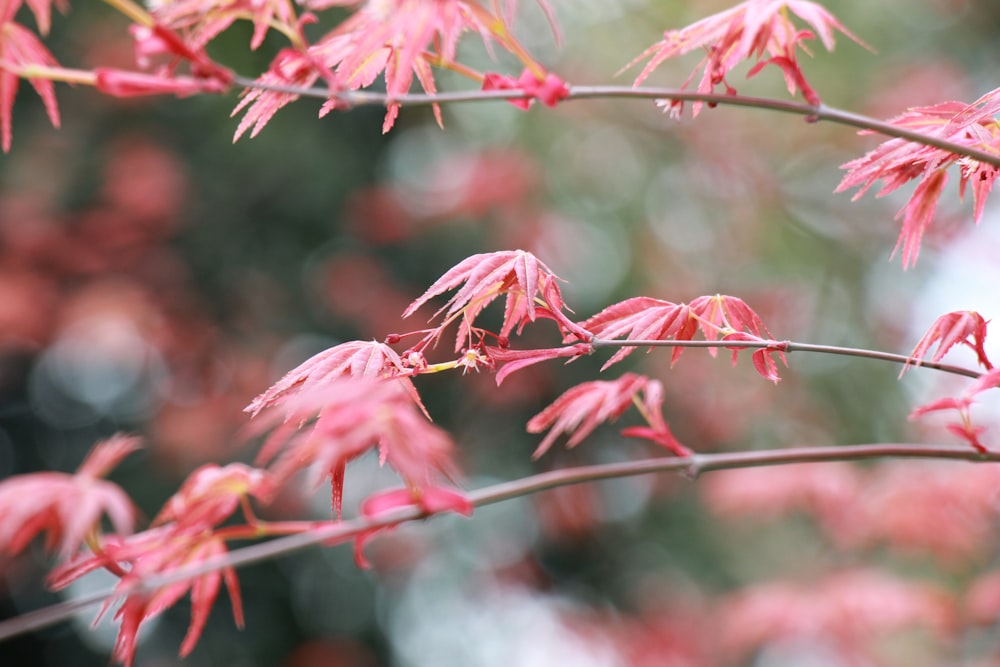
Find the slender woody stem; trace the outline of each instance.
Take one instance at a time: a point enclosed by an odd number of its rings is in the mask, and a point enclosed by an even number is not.
[[[567,100],[612,98],[666,99],[680,101],[695,101],[718,105],[756,108],[800,115],[812,122],[823,120],[933,147],[1000,167],[1000,154],[994,153],[944,140],[873,118],[822,104],[814,105],[804,102],[719,93],[701,93],[672,88],[617,86],[571,86]],[[384,106],[391,104],[410,106],[450,103],[527,99],[531,96],[516,90],[469,91],[428,94],[404,94],[398,95],[369,91],[331,91],[326,88],[267,84],[245,77],[237,76],[232,80],[240,86],[322,99],[335,98],[342,103],[351,106]]]
[[[616,340],[595,338],[589,342],[594,348],[609,347],[670,347],[772,349],[777,352],[809,352],[849,356],[869,359],[887,361],[904,365],[904,373],[907,367],[923,367],[975,379],[981,377],[982,372],[954,365],[916,359],[910,356],[861,348],[855,348],[788,341],[764,340],[760,341],[659,340]]]
[[[926,446],[910,444],[865,444],[849,446],[812,447],[695,455],[679,458],[657,458],[618,463],[576,467],[548,472],[490,486],[471,492],[467,497],[474,506],[481,507],[563,486],[662,472],[680,473],[692,479],[705,472],[729,469],[840,461],[858,461],[885,458],[918,458],[1000,464],[1000,452],[980,452],[965,446]],[[344,543],[359,535],[404,522],[428,518],[418,507],[402,507],[387,512],[374,519],[362,518],[331,523],[313,530],[256,544],[232,551],[225,556],[132,585],[72,599],[0,622],[0,641],[61,622],[90,607],[143,590],[151,590],[225,568],[236,568],[286,555],[314,545]]]

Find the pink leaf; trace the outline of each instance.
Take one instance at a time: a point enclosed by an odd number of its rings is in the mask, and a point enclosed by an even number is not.
[[[603,422],[616,420],[632,403],[633,397],[648,384],[649,379],[644,376],[627,373],[614,381],[594,381],[582,383],[566,391],[541,412],[530,419],[527,425],[528,432],[539,433],[547,429],[551,429],[533,454],[533,458],[537,459],[547,451],[561,434],[568,434],[567,447],[574,447]]]
[[[445,316],[446,324],[460,315],[462,319],[456,340],[455,352],[461,350],[470,336],[474,321],[485,307],[502,295],[506,296],[505,313],[499,336],[508,337],[515,328],[536,320],[538,311],[535,304],[544,304],[548,315],[557,320],[566,330],[577,329],[562,313],[564,306],[557,282],[559,278],[542,262],[530,253],[522,250],[478,254],[467,258],[445,273],[404,311],[403,318],[408,317],[432,298],[452,290],[458,290],[433,317]]]
[[[498,387],[507,376],[516,371],[537,363],[551,359],[567,357],[571,360],[583,355],[593,354],[593,347],[587,343],[578,343],[574,345],[558,348],[531,350],[517,350],[488,347],[487,352],[492,361],[504,364],[496,373],[496,380]]]
[[[984,347],[988,322],[975,311],[956,311],[939,316],[914,348],[907,363],[899,375],[903,375],[910,365],[919,366],[935,343],[937,347],[931,359],[932,362],[939,362],[953,346],[959,344],[967,346],[976,353],[978,362],[988,370],[994,368],[986,355]]]

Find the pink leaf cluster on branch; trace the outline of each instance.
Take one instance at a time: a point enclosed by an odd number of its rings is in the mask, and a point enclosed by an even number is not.
[[[0,6],[0,146],[5,153],[10,151],[12,139],[12,122],[13,108],[21,76],[17,68],[33,66],[55,67],[59,64],[35,34],[12,20],[21,3],[14,0],[5,0]],[[43,102],[50,121],[55,128],[60,126],[60,117],[52,81],[28,74],[27,78]],[[47,32],[49,24],[50,5],[44,1],[30,4],[42,32]]]
[[[297,95],[279,90],[268,90],[268,86],[292,86],[307,87],[321,79],[329,86],[331,98],[321,109],[320,116],[343,105],[336,98],[336,93],[370,87],[379,76],[383,76],[389,101],[383,125],[384,133],[392,129],[399,112],[399,104],[391,101],[392,97],[407,94],[415,77],[427,94],[438,91],[432,67],[451,69],[481,81],[484,77],[456,61],[458,43],[464,32],[475,32],[490,50],[495,45],[512,53],[525,64],[529,73],[522,83],[526,91],[551,105],[565,96],[565,87],[533,60],[510,32],[508,23],[517,3],[507,1],[502,9],[496,1],[488,8],[475,0],[388,0],[377,2],[358,0],[313,0],[305,5],[314,12],[337,6],[350,8],[353,13],[335,28],[311,44],[302,43],[284,51],[259,80],[263,87],[248,90],[234,114],[246,108],[246,114],[235,135],[237,139],[252,126],[251,136],[257,133],[278,109],[296,99]],[[435,116],[441,125],[440,109],[435,105]],[[544,0],[541,5],[552,16]],[[484,80],[498,82],[505,79],[490,79]]]
[[[61,589],[90,572],[104,568],[120,578],[116,588],[126,599],[114,615],[120,625],[113,658],[127,665],[133,665],[141,625],[173,605],[189,593],[191,597],[191,620],[180,650],[182,658],[191,652],[202,633],[221,586],[224,582],[232,602],[234,620],[240,628],[243,624],[242,606],[236,574],[232,567],[223,566],[199,576],[169,583],[150,589],[145,585],[149,579],[203,563],[222,561],[228,552],[226,529],[219,527],[241,506],[248,512],[247,497],[266,497],[273,491],[273,483],[266,471],[235,463],[223,467],[211,463],[193,472],[156,518],[153,527],[133,535],[118,534],[105,537],[93,547],[92,553],[82,553],[58,566],[50,575],[49,582],[54,589]],[[112,601],[108,599],[100,614],[106,613]]]
[[[954,345],[964,345],[975,353],[979,364],[987,370],[992,370],[993,366],[988,358],[984,348],[988,322],[976,311],[955,311],[939,317],[917,344],[910,355],[912,366],[920,366],[929,351],[936,343],[937,347],[931,358],[931,362],[940,362]],[[911,366],[907,364],[901,372],[901,376]]]
[[[710,16],[682,29],[666,31],[662,40],[654,44],[627,65],[624,70],[649,59],[634,82],[637,87],[665,60],[703,49],[707,54],[681,87],[686,89],[700,68],[703,72],[696,89],[700,93],[711,93],[721,84],[729,94],[737,94],[726,78],[729,72],[739,64],[753,59],[756,63],[747,76],[752,76],[768,65],[775,65],[782,70],[788,91],[792,95],[801,90],[806,100],[815,106],[821,102],[818,94],[806,80],[798,63],[797,50],[809,51],[803,42],[818,37],[827,50],[834,50],[834,32],[840,32],[860,45],[866,46],[821,5],[803,0],[748,0],[729,9]],[[666,105],[672,115],[679,117],[683,110],[683,101],[669,101]],[[791,19],[792,13],[814,30],[799,29]],[[700,101],[693,105],[692,114],[697,116],[703,106]]]
[[[911,181],[918,183],[908,202],[896,215],[904,220],[894,252],[902,250],[903,267],[911,266],[916,262],[924,232],[932,220],[940,197],[948,180],[948,169],[955,164],[959,167],[959,189],[961,196],[971,187],[974,205],[973,219],[977,224],[982,217],[985,204],[1000,171],[996,166],[958,155],[948,150],[903,139],[895,138],[884,142],[863,156],[842,165],[846,172],[836,191],[859,188],[853,199],[857,199],[875,185],[881,183],[876,196],[888,195]],[[1000,88],[986,94],[971,104],[952,101],[931,106],[914,108],[888,121],[892,125],[915,131],[930,138],[976,149],[1000,156],[1000,127],[995,119],[1000,110]]]
[[[623,435],[649,439],[665,447],[678,456],[687,456],[692,452],[674,439],[662,415],[663,390],[660,382],[641,375],[627,373],[613,381],[592,381],[579,384],[568,390],[540,413],[531,418],[527,425],[527,430],[532,433],[549,432],[533,454],[533,458],[538,458],[546,452],[563,432],[570,435],[566,446],[572,448],[581,442],[603,422],[617,420],[633,402],[651,424],[647,427],[632,427],[622,430]]]
[[[975,424],[972,419],[971,409],[977,395],[988,389],[995,388],[1000,380],[1000,376],[988,358],[984,348],[988,322],[979,314],[974,311],[957,311],[940,316],[918,343],[910,355],[912,364],[918,367],[936,342],[937,346],[930,360],[934,362],[940,361],[954,345],[963,345],[975,352],[978,362],[988,371],[971,383],[960,396],[940,399],[919,407],[912,411],[910,418],[915,419],[927,413],[948,410],[957,410],[961,421],[946,424],[946,429],[962,438],[979,451],[988,451],[979,438],[986,428]],[[900,375],[910,367],[907,363]]]
[[[971,415],[971,407],[976,401],[976,397],[984,391],[1000,386],[1000,369],[994,368],[969,384],[959,396],[942,398],[912,410],[910,417],[914,419],[931,412],[954,410],[959,414],[959,421],[948,423],[945,427],[952,433],[966,440],[973,447],[982,453],[990,450],[980,441],[980,435],[987,429],[983,426],[975,424]]]
[[[119,435],[96,444],[75,475],[53,472],[33,473],[12,477],[0,482],[0,553],[15,554],[24,549],[37,534],[46,531],[46,547],[64,559],[74,555],[84,543],[96,539],[102,515],[107,514],[115,530],[121,534],[130,534],[134,527],[136,511],[128,496],[115,484],[100,479],[128,455],[139,448],[138,438]]]
[[[404,383],[397,379],[375,379],[348,377],[322,381],[268,402],[259,418],[273,428],[257,460],[265,464],[278,456],[273,466],[274,476],[283,483],[299,470],[308,470],[310,481],[316,485],[328,476],[332,483],[332,502],[334,514],[340,516],[346,466],[349,461],[373,449],[378,452],[380,461],[388,464],[399,473],[416,495],[426,486],[435,486],[438,478],[450,478],[455,470],[452,458],[453,443],[446,432],[432,424],[418,401]]]
[[[648,297],[635,297],[610,306],[583,322],[581,326],[597,338],[606,340],[622,338],[626,341],[663,340],[691,341],[699,329],[706,340],[770,342],[772,336],[759,316],[742,299],[724,295],[701,296],[687,304],[679,304]],[[787,366],[781,347],[766,347],[753,352],[753,363],[759,374],[773,382],[780,381],[773,356],[776,352]],[[602,370],[622,360],[634,350],[636,346],[623,346],[605,364]],[[670,363],[676,363],[683,351],[683,347],[674,347]],[[736,363],[740,348],[733,347],[732,362]]]

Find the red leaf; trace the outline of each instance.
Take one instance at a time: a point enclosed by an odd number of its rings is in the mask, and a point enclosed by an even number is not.
[[[716,340],[738,334],[741,340],[770,340],[771,334],[757,314],[740,298],[718,295],[698,297],[687,305],[645,297],[635,297],[610,306],[582,323],[581,327],[600,339],[651,340],[692,340],[699,327],[707,340]],[[755,359],[755,368],[771,381],[776,375],[776,368],[771,369],[770,352],[764,352]],[[620,348],[606,363],[602,370],[620,361],[633,351],[634,346]],[[674,347],[670,363],[675,363],[683,351],[683,347]],[[709,353],[716,354],[713,348]]]
[[[859,188],[853,199],[859,198],[877,182],[882,184],[877,196],[889,194],[910,181],[917,180],[918,184],[909,202],[899,213],[905,220],[895,249],[903,248],[903,267],[911,266],[917,258],[923,233],[932,220],[936,205],[947,180],[947,168],[958,163],[960,167],[960,194],[971,182],[974,196],[974,219],[977,223],[981,218],[985,202],[1000,171],[996,168],[942,149],[897,138],[885,141],[861,157],[841,165],[846,172],[836,191]],[[1000,111],[1000,89],[995,89],[971,104],[951,101],[932,106],[912,108],[887,122],[899,127],[920,132],[928,137],[977,149],[997,152],[1000,148],[1000,135],[996,131],[995,115]]]
[[[46,548],[51,551],[58,549],[61,558],[68,558],[80,547],[88,533],[100,527],[101,517],[107,513],[115,530],[121,534],[131,533],[134,525],[136,510],[129,498],[116,484],[98,478],[110,471],[124,456],[138,448],[138,439],[119,435],[97,443],[75,475],[55,472],[43,472],[12,476],[0,482],[0,553],[16,554],[41,532],[47,530]]]
[[[452,460],[453,443],[447,433],[433,424],[409,392],[409,378],[376,379],[360,377],[339,377],[313,384],[267,408],[265,423],[274,427],[258,458],[265,461],[282,452],[270,470],[279,484],[303,469],[309,472],[307,481],[317,485],[326,477],[331,477],[333,485],[334,512],[339,514],[339,500],[343,485],[343,470],[346,463],[369,450],[377,449],[381,462],[389,464],[412,488],[423,488],[440,476],[449,477],[455,469]]]
[[[797,48],[809,53],[803,42],[814,37],[813,32],[797,29],[790,16],[796,15],[814,30],[827,50],[834,49],[834,32],[840,32],[860,45],[866,46],[821,5],[803,0],[785,2],[770,0],[748,0],[734,7],[710,16],[684,28],[665,32],[662,40],[654,44],[624,67],[623,71],[644,60],[649,60],[634,82],[639,86],[663,61],[695,51],[708,53],[681,87],[685,89],[701,68],[702,74],[696,90],[701,93],[712,93],[717,85],[724,85],[728,91],[735,92],[725,81],[726,75],[740,63],[753,59],[759,64],[751,73],[768,64],[777,64],[784,70],[788,89],[793,94],[801,87],[809,98],[815,96],[794,64]],[[680,113],[682,103],[670,103],[672,113]],[[700,113],[702,102],[693,105],[693,115]]]
[[[455,352],[461,350],[471,335],[474,320],[486,306],[502,295],[506,295],[505,315],[499,336],[508,337],[515,328],[537,318],[536,304],[544,304],[548,313],[566,330],[579,331],[579,327],[571,322],[562,313],[564,306],[557,282],[559,278],[542,262],[530,253],[522,250],[477,254],[467,258],[444,274],[404,311],[403,318],[408,317],[432,298],[452,290],[458,290],[433,317],[444,315],[445,321],[442,328],[458,317],[462,319],[456,339]],[[435,335],[440,335],[440,328]]]
[[[566,445],[572,449],[603,422],[616,420],[632,403],[633,397],[650,382],[645,376],[627,373],[616,380],[610,381],[594,381],[582,383],[566,391],[551,404],[528,421],[527,430],[531,433],[539,433],[547,429],[552,428],[532,455],[536,460],[548,450],[559,436],[564,433],[571,435]]]
[[[646,297],[634,297],[610,306],[580,324],[584,328],[596,337],[606,339],[614,339],[623,337],[627,340],[690,340],[697,329],[697,322],[691,315],[688,306]],[[605,363],[601,370],[605,369],[629,355],[636,348],[629,346],[620,349]],[[671,363],[675,363],[683,351],[682,347],[673,349]]]
[[[59,67],[58,63],[48,50],[34,34],[18,24],[8,20],[0,24],[0,62],[4,62],[4,67],[0,69],[0,144],[4,153],[9,152],[12,140],[12,117],[14,101],[18,90],[19,77],[12,68],[36,65],[47,67]],[[51,124],[58,128],[61,124],[53,83],[50,79],[28,77],[32,86],[42,100]],[[36,18],[40,14],[36,10]],[[39,7],[37,3],[32,8]]]
[[[517,350],[488,347],[487,352],[492,361],[504,364],[496,374],[496,380],[498,387],[507,376],[516,371],[537,363],[551,359],[569,357],[570,362],[578,356],[593,354],[594,348],[588,343],[578,343],[574,345],[558,348],[530,350]]]
[[[272,406],[297,392],[319,387],[340,377],[354,377],[376,379],[404,376],[409,372],[400,356],[388,345],[374,341],[348,341],[318,353],[287,373],[266,391],[255,398],[244,410],[254,416],[266,407]]]
[[[920,366],[932,346],[937,342],[937,347],[931,359],[935,363],[940,361],[954,345],[959,344],[967,346],[976,353],[978,362],[988,370],[993,368],[986,354],[984,347],[988,322],[975,311],[956,311],[939,316],[914,348],[907,363],[901,372],[900,377],[911,365]]]

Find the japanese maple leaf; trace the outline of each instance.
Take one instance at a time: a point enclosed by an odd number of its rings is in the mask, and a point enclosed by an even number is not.
[[[455,468],[451,458],[453,443],[447,433],[432,424],[422,409],[399,379],[375,379],[360,377],[341,377],[317,386],[310,387],[271,406],[260,416],[274,428],[257,459],[265,463],[281,453],[271,468],[275,477],[280,483],[299,470],[309,470],[309,482],[317,485],[326,477],[331,478],[333,489],[332,502],[335,514],[340,515],[346,463],[372,449],[378,451],[380,462],[389,464],[412,488],[421,488],[440,476],[450,477]]]
[[[626,373],[617,379],[609,381],[592,381],[579,384],[563,393],[550,405],[529,420],[527,427],[529,433],[539,433],[550,429],[532,456],[536,459],[545,453],[560,435],[568,433],[567,447],[575,447],[603,422],[616,420],[633,402],[638,393],[652,386],[654,391],[640,405],[657,410],[657,416],[650,419],[650,429],[634,429],[625,435],[652,439],[672,449],[684,448],[673,440],[659,411],[662,393],[658,383],[644,376],[631,373]]]
[[[641,399],[636,405],[647,422],[648,426],[633,426],[622,429],[621,434],[626,437],[630,437],[646,439],[666,448],[678,456],[684,457],[692,454],[691,450],[679,442],[674,436],[663,416],[664,391],[662,383],[657,380],[649,379],[642,389]]]
[[[646,297],[634,297],[610,306],[581,323],[581,327],[590,332],[597,338],[608,339],[624,338],[628,340],[691,340],[699,325],[687,305]],[[623,359],[634,351],[635,347],[627,346],[618,350],[602,367],[602,371]],[[677,362],[684,349],[678,347],[672,351],[672,363]]]
[[[230,567],[222,567],[194,577],[166,584],[150,591],[144,584],[149,578],[171,574],[179,570],[222,559],[228,553],[225,541],[209,530],[178,530],[176,524],[168,524],[125,538],[115,536],[103,542],[101,553],[83,555],[55,569],[49,577],[49,585],[58,591],[91,571],[104,567],[122,576],[115,591],[125,593],[125,600],[114,616],[120,625],[112,657],[130,667],[134,662],[141,625],[175,604],[189,592],[191,597],[191,621],[179,651],[183,658],[192,651],[204,628],[223,581],[230,595],[235,623],[242,628],[243,618],[241,599],[235,571]],[[115,598],[111,597],[97,617],[103,616]]]
[[[263,393],[254,399],[244,410],[254,416],[264,408],[276,404],[285,398],[303,389],[316,389],[329,382],[342,377],[376,378],[401,377],[409,372],[399,354],[386,344],[373,341],[350,341],[335,346],[316,354],[289,372]],[[416,389],[411,390],[416,398]]]
[[[582,323],[581,327],[599,339],[652,340],[692,340],[699,328],[706,340],[770,341],[771,335],[761,319],[744,301],[736,297],[717,295],[699,297],[687,304],[679,304],[647,297],[636,297],[611,305]],[[777,353],[784,359],[779,347],[757,350],[754,354],[754,367],[761,375],[772,381],[778,381],[776,366],[771,355]],[[634,350],[634,346],[626,346],[618,350],[603,366],[603,370],[623,359]],[[683,347],[674,347],[670,363],[675,363],[683,351]],[[740,348],[732,347],[734,364]],[[709,351],[715,355],[715,348]]]
[[[306,88],[311,86],[325,73],[317,60],[307,52],[291,48],[281,49],[274,58],[268,70],[256,80],[261,87],[245,89],[241,94],[242,98],[230,115],[235,116],[241,112],[246,111],[234,134],[234,142],[249,130],[251,138],[257,135],[281,108],[298,99],[299,95],[292,93],[266,89],[269,86]]]
[[[926,357],[932,346],[937,342],[937,347],[931,358],[932,362],[939,362],[951,348],[958,344],[965,345],[976,353],[978,362],[989,371],[994,367],[987,357],[984,347],[988,322],[976,311],[956,311],[939,316],[914,348],[907,363],[901,372],[900,377],[911,365],[919,366]]]
[[[9,1],[4,8],[0,8],[0,144],[4,153],[9,152],[12,141],[12,114],[21,76],[19,69],[33,66],[58,67],[58,63],[37,37],[27,29],[10,20],[19,3]],[[58,128],[60,124],[60,117],[52,81],[44,78],[32,77],[29,73],[26,77],[42,100],[49,119],[53,126]],[[36,3],[33,7],[40,7],[36,12],[37,17],[42,4]]]
[[[211,528],[225,521],[248,495],[259,498],[267,496],[273,491],[272,484],[266,471],[238,463],[232,463],[225,466],[206,464],[190,474],[181,487],[167,502],[154,520],[153,525],[172,523],[179,527],[200,530]]]
[[[594,349],[589,343],[579,343],[558,348],[521,350],[516,350],[508,348],[488,347],[486,349],[488,359],[493,365],[502,364],[496,375],[496,380],[498,387],[507,376],[514,372],[543,361],[558,358],[568,358],[567,363],[580,356],[593,353]]]
[[[44,36],[48,34],[51,24],[51,9],[53,5],[61,12],[65,13],[68,8],[67,0],[25,0],[27,5],[31,11],[38,26],[39,33]],[[11,20],[23,3],[19,0],[7,0],[5,8],[0,11],[0,22]]]
[[[799,49],[811,55],[804,42],[817,36],[827,50],[834,50],[834,33],[839,32],[861,45],[866,46],[821,5],[803,0],[748,0],[732,8],[710,16],[682,29],[664,32],[664,39],[654,44],[623,68],[627,69],[644,60],[649,60],[634,82],[638,86],[665,60],[697,50],[704,50],[707,54],[681,87],[686,88],[701,68],[703,74],[696,89],[700,93],[712,93],[717,85],[724,85],[728,92],[735,94],[735,90],[726,82],[726,75],[740,63],[753,59],[756,63],[747,76],[752,76],[768,64],[776,65],[782,70],[789,93],[793,95],[800,89],[809,103],[819,104],[819,97],[806,81],[797,62],[797,53]],[[679,115],[683,108],[683,102],[669,102],[671,114]],[[804,21],[813,31],[797,28],[792,20],[793,15]],[[698,115],[702,103],[694,103],[693,114]]]
[[[506,38],[507,29],[503,19],[476,2],[468,0],[375,0],[364,2],[353,0],[313,0],[305,5],[313,10],[336,6],[354,7],[355,11],[337,27],[317,42],[311,53],[322,66],[334,72],[338,86],[347,89],[356,89],[371,84],[378,75],[384,75],[387,93],[391,96],[408,93],[415,75],[427,93],[437,92],[426,52],[433,51],[433,59],[443,65],[454,64],[459,37],[467,30],[475,31],[489,44],[495,37]],[[391,129],[398,114],[399,104],[389,104],[383,126],[384,133]],[[323,108],[324,112],[333,107],[333,103]],[[435,110],[440,122],[440,112]]]
[[[443,275],[404,311],[403,318],[408,317],[433,297],[454,289],[458,290],[433,317],[444,315],[445,320],[435,337],[456,318],[461,317],[455,348],[456,352],[462,349],[465,342],[472,338],[473,322],[486,306],[502,295],[506,296],[505,313],[499,336],[506,339],[514,329],[534,320],[540,315],[554,319],[563,328],[586,340],[590,334],[567,319],[563,311],[564,305],[558,284],[559,278],[542,262],[530,253],[522,250],[478,254],[468,257]]]
[[[946,425],[947,430],[964,439],[978,451],[983,452],[989,451],[978,437],[985,431],[985,427],[974,424],[971,414],[971,408],[978,394],[990,389],[1000,386],[1000,369],[995,368],[988,371],[969,384],[959,396],[942,398],[914,409],[910,415],[910,419],[914,419],[931,412],[954,410],[959,413],[959,422],[951,422]]]
[[[875,196],[881,197],[893,192],[908,182],[916,181],[917,185],[907,203],[896,216],[903,218],[902,228],[893,253],[901,249],[904,269],[916,263],[924,232],[933,219],[938,201],[948,180],[948,168],[956,164],[959,168],[959,191],[961,196],[971,186],[974,205],[973,219],[977,224],[981,219],[986,201],[1000,171],[997,167],[938,148],[894,137],[884,142],[861,157],[841,165],[846,172],[835,192],[858,188],[852,200],[858,199],[877,183],[882,185]],[[1000,155],[1000,126],[994,118],[1000,110],[1000,88],[988,93],[972,104],[952,101],[932,106],[912,108],[887,122],[934,138]]]
[[[140,446],[137,438],[119,435],[97,443],[75,474],[44,472],[12,476],[0,482],[0,553],[17,554],[41,531],[47,531],[46,548],[57,552],[61,558],[69,558],[92,533],[100,528],[101,517],[106,514],[115,530],[122,535],[132,533],[136,511],[128,497],[116,484],[99,479]]]
[[[254,27],[250,44],[251,50],[256,50],[262,43],[271,25],[293,26],[296,22],[292,4],[284,0],[169,0],[155,4],[152,12],[160,24],[175,30],[183,30],[187,40],[193,47],[202,48],[237,20],[249,19]]]

